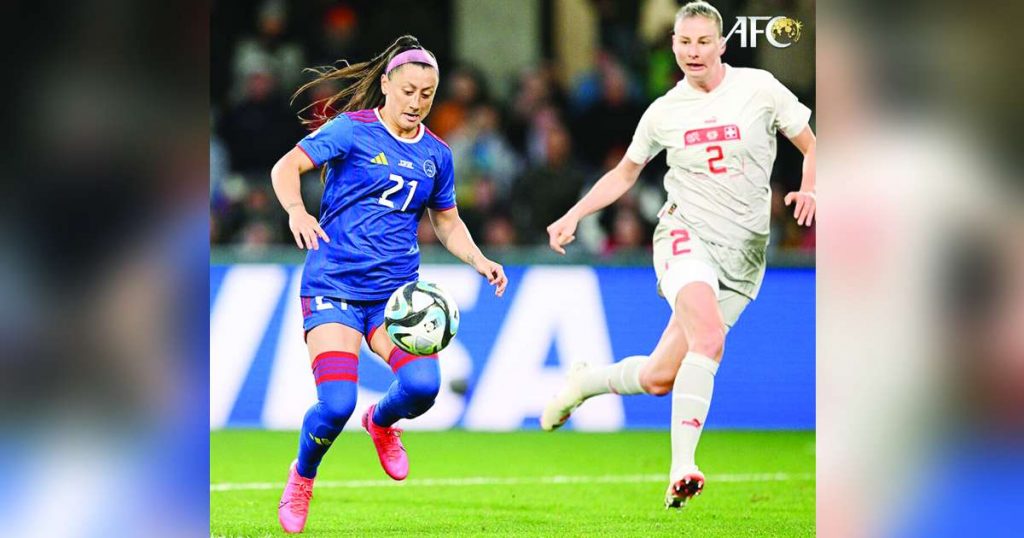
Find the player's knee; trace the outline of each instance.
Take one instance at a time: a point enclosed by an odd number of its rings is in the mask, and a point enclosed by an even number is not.
[[[353,413],[356,405],[356,399],[355,394],[346,394],[338,395],[320,401],[321,411],[323,419],[334,427],[343,427]]]
[[[661,371],[652,371],[646,372],[642,371],[640,375],[640,380],[641,386],[648,395],[661,396],[671,393],[674,382],[674,376]]]
[[[423,403],[433,403],[439,393],[440,385],[440,376],[435,364],[433,368],[420,368],[411,375],[406,375],[402,376],[400,381],[402,389],[411,400]]]
[[[690,347],[690,351],[718,360],[722,356],[725,340],[725,331],[723,327],[702,327],[695,330],[691,338]]]
[[[644,385],[644,389],[648,394],[656,396],[663,396],[669,394],[672,390],[673,382],[656,381]]]
[[[438,379],[434,378],[432,379],[420,379],[403,387],[404,391],[408,394],[411,399],[420,402],[428,402],[432,403],[436,398],[439,392],[440,384]]]

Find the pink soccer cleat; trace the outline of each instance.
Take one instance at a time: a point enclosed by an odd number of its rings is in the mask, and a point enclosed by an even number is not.
[[[380,462],[386,473],[395,480],[404,480],[408,474],[409,466],[407,455],[400,439],[403,430],[395,427],[386,428],[376,425],[372,419],[376,404],[372,404],[362,417],[362,424],[364,428],[371,437],[377,451]]]
[[[680,508],[684,507],[689,499],[700,494],[703,489],[705,481],[704,475],[698,470],[694,470],[683,475],[681,479],[672,483],[666,492],[665,504],[666,508]]]
[[[296,471],[297,459],[291,463],[288,481],[281,498],[278,512],[280,524],[286,533],[299,533],[303,531],[308,515],[309,504],[311,499],[314,479],[302,477]]]

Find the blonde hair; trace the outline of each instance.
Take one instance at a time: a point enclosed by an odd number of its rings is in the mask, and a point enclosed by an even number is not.
[[[716,23],[719,33],[719,37],[723,36],[723,20],[719,11],[713,6],[707,2],[702,0],[696,0],[688,3],[681,7],[677,13],[675,19],[675,23],[684,18],[695,17],[703,17],[711,20]]]

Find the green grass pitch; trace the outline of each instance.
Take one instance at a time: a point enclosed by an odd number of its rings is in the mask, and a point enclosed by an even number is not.
[[[411,476],[403,483],[392,482],[380,468],[369,437],[360,430],[342,434],[325,458],[318,475],[305,536],[687,536],[813,536],[815,527],[814,432],[750,432],[710,431],[703,434],[697,457],[708,482],[703,493],[682,510],[664,510],[662,501],[667,482],[670,444],[668,431],[635,431],[615,433],[542,432],[490,433],[466,432],[407,432],[403,437],[410,458]],[[276,510],[289,464],[296,451],[297,433],[241,430],[211,432],[211,536],[254,537],[285,535],[277,523]]]

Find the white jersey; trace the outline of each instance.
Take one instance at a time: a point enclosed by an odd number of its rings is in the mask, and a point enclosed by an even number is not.
[[[795,137],[808,123],[811,111],[767,71],[749,68],[737,68],[725,65],[725,74],[721,84],[709,93],[696,90],[683,80],[666,94],[653,102],[642,117],[626,154],[634,163],[643,164],[666,148],[669,170],[664,180],[669,200],[677,205],[679,215],[705,241],[736,249],[764,249],[768,242],[771,201],[770,180],[772,166],[776,156],[776,132],[780,130],[788,137]]]

